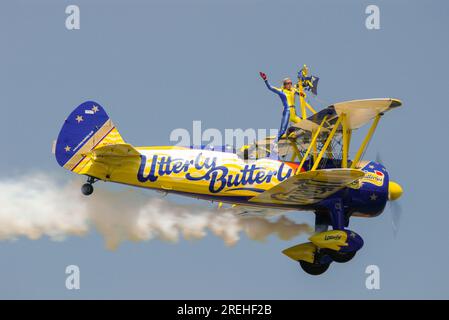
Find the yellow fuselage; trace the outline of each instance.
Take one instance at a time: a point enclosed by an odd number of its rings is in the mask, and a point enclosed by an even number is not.
[[[135,147],[141,156],[112,157],[110,156],[103,158],[94,154],[90,157],[86,157],[74,171],[80,174],[84,174],[104,180],[147,188],[184,193],[190,195],[205,195],[219,197],[226,201],[225,197],[252,197],[275,186],[294,174],[296,167],[294,163],[283,162],[266,158],[257,160],[243,160],[234,153],[176,147]]]

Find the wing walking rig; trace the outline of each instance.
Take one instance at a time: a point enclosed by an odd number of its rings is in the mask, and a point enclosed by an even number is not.
[[[300,264],[307,273],[317,275],[326,271],[332,262],[348,262],[364,244],[361,236],[348,228],[351,216],[372,217],[381,214],[387,202],[397,200],[402,194],[402,187],[389,179],[389,175],[382,163],[361,159],[383,115],[401,105],[400,100],[389,98],[355,100],[336,103],[307,117],[304,109],[314,110],[305,99],[305,91],[316,93],[317,77],[300,77],[299,88],[304,93],[301,97],[302,120],[290,127],[285,137],[278,142],[277,153],[271,148],[274,137],[269,137],[236,151],[234,147],[224,146],[193,146],[189,147],[171,146],[136,147],[124,141],[117,129],[102,106],[95,101],[87,101],[78,106],[66,119],[54,145],[54,152],[59,165],[75,173],[88,176],[87,183],[82,186],[82,193],[89,196],[93,191],[93,183],[99,180],[107,181],[178,194],[202,199],[232,204],[235,212],[247,215],[254,213],[266,215],[288,211],[309,211],[315,213],[315,234],[309,238],[309,242],[286,249],[283,253]],[[351,160],[349,156],[351,137],[355,130],[371,122],[369,129]]]

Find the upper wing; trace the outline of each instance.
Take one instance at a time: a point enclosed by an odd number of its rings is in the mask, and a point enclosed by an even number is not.
[[[357,169],[325,169],[321,170],[303,172],[295,175],[289,178],[285,181],[266,191],[250,199],[249,202],[264,203],[287,204],[295,204],[304,205],[317,203],[335,193],[348,185],[364,176],[364,172]]]
[[[308,120],[320,125],[320,123],[327,114],[327,119],[324,128],[331,128],[341,114],[346,114],[349,129],[355,129],[359,128],[374,118],[380,113],[385,112],[402,105],[401,101],[397,99],[387,98],[381,98],[377,99],[355,100],[336,103],[324,109],[309,117]]]
[[[308,119],[304,119],[297,123],[293,123],[292,126],[293,127],[299,129],[305,130],[310,132],[315,131],[319,128],[319,125],[320,123],[315,122]],[[325,132],[328,132],[329,130],[325,128],[321,129]]]

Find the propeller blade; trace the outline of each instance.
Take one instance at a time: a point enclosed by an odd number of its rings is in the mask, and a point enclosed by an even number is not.
[[[379,150],[376,154],[376,162],[379,163],[383,165],[383,161],[381,157]]]
[[[401,196],[403,192],[402,188],[399,184],[395,182],[390,180],[389,187],[389,200],[388,202],[390,214],[393,233],[394,237],[396,237],[399,231],[401,217],[402,213],[402,209],[401,205],[398,200]],[[383,160],[379,151],[377,151],[376,156],[376,162],[384,165]]]
[[[389,201],[390,211],[391,215],[392,227],[394,236],[396,237],[399,231],[400,222],[402,213],[402,208],[399,202],[397,201]]]

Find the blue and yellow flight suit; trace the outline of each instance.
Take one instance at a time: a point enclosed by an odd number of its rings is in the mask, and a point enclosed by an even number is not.
[[[280,88],[274,87],[269,84],[268,80],[264,81],[269,90],[277,94],[281,99],[284,108],[283,110],[281,124],[278,135],[277,140],[279,140],[286,132],[288,128],[289,121],[297,123],[302,119],[296,115],[295,106],[295,95],[300,93],[297,89],[293,87],[289,90],[284,88]]]

